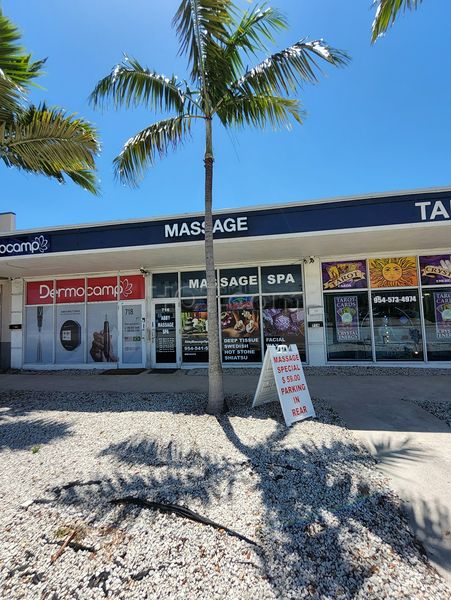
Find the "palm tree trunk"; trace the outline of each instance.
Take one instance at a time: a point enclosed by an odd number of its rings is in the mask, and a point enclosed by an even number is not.
[[[207,414],[219,414],[223,412],[224,406],[224,399],[219,330],[218,307],[216,293],[216,285],[213,237],[212,195],[213,179],[213,164],[214,160],[212,142],[212,118],[206,118],[206,147],[204,163],[205,167],[205,254],[207,289],[208,333],[209,363],[209,390],[207,410]]]

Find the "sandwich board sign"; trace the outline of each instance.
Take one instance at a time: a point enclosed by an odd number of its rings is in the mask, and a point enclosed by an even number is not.
[[[263,365],[252,406],[253,407],[274,401],[278,395],[282,409],[286,425],[289,426],[293,423],[309,417],[315,417],[315,412],[311,400],[297,346],[293,345],[268,346],[264,359]]]

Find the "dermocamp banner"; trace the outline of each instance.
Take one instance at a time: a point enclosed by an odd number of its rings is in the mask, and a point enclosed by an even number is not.
[[[119,277],[113,276],[69,279],[37,281],[27,282],[26,301],[27,305],[63,304],[101,302],[105,302],[121,300],[136,300],[145,298],[145,281],[143,275],[125,275]]]

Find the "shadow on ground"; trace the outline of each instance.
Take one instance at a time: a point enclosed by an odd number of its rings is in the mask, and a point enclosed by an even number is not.
[[[60,421],[45,419],[29,419],[25,420],[21,419],[16,421],[4,421],[0,420],[0,449],[21,450],[33,449],[57,439],[71,435],[70,429],[68,425]]]
[[[434,585],[437,576],[426,560],[423,549],[410,532],[396,498],[374,474],[374,460],[350,440],[329,443],[319,440],[301,444],[290,439],[290,431],[283,425],[280,409],[275,406],[258,408],[249,417],[249,408],[241,406],[232,397],[230,413],[216,420],[231,446],[229,457],[191,447],[189,451],[173,442],[165,445],[149,437],[133,437],[107,447],[100,454],[114,458],[117,468],[109,479],[50,490],[54,502],[70,505],[98,520],[109,518],[118,526],[148,510],[135,507],[115,507],[108,503],[111,499],[131,495],[161,502],[177,503],[211,516],[218,504],[230,505],[229,522],[221,523],[256,541],[255,560],[261,573],[279,597],[294,598],[307,591],[314,598],[351,598],[359,593],[373,597],[385,597],[384,588],[378,588],[377,580],[389,581],[392,598],[410,584],[402,578],[413,567],[421,573],[421,585]],[[262,418],[272,420],[272,431],[261,440],[250,438],[240,420]],[[418,450],[405,445],[399,448],[379,447],[379,456],[388,462],[392,456],[405,456],[409,461],[423,458]],[[340,423],[332,411],[319,407],[320,418],[333,427]],[[243,506],[241,492],[252,487],[251,506]],[[234,494],[241,498],[241,504],[234,505]],[[444,510],[443,519],[450,521],[450,515]],[[189,408],[181,402],[179,413]],[[426,504],[423,508],[426,523],[428,510]],[[438,536],[432,541],[438,546],[441,542]],[[162,410],[153,405],[149,410]]]

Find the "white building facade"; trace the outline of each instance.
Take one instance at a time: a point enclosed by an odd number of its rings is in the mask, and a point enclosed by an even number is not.
[[[451,367],[451,189],[436,189],[221,211],[215,213],[215,252],[223,366],[260,366],[268,344],[296,343],[305,362],[311,365],[355,364]],[[208,322],[203,251],[203,217],[191,214],[172,217],[21,231],[15,231],[13,215],[0,215],[1,367],[36,369],[140,367],[157,368],[200,367],[208,362]]]

